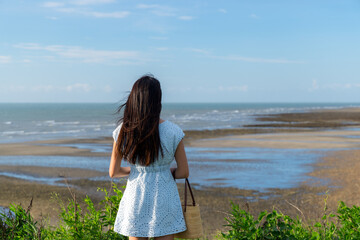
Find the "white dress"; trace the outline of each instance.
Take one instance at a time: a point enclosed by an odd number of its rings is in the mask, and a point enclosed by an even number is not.
[[[182,208],[177,187],[170,170],[170,165],[174,160],[174,155],[178,145],[184,136],[183,131],[175,124],[169,121],[165,121],[159,124],[159,130],[160,140],[163,151],[163,156],[159,155],[155,162],[149,166],[131,165],[131,170],[123,196],[120,203],[114,227],[114,231],[125,236],[140,237],[156,237],[163,236],[185,231],[186,227],[182,211]],[[116,142],[121,128],[121,123],[113,132],[114,139]]]

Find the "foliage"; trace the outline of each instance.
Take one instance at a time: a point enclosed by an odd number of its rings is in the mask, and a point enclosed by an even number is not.
[[[113,184],[110,193],[105,189],[97,189],[104,193],[104,198],[97,207],[88,196],[82,200],[86,208],[82,209],[74,194],[72,194],[72,198],[65,205],[56,194],[55,199],[59,205],[60,209],[59,215],[61,220],[57,226],[44,226],[43,222],[39,223],[34,220],[30,214],[32,201],[26,210],[20,205],[10,205],[8,213],[0,213],[0,239],[32,239],[36,240],[49,239],[77,240],[84,239],[102,239],[106,240],[115,239],[127,239],[127,237],[118,234],[113,231],[114,224],[119,203],[123,195],[122,191],[117,188],[116,184]],[[304,239],[317,240],[360,239],[360,207],[356,206],[350,207],[346,206],[344,202],[340,201],[336,215],[328,212],[326,200],[325,201],[324,214],[321,220],[312,224],[305,223],[298,217],[295,219],[274,210],[270,212],[263,211],[256,217],[250,214],[248,210],[243,210],[237,205],[231,203],[232,209],[227,220],[228,232],[221,232],[218,238],[235,240],[247,239],[251,240],[268,239]]]
[[[339,214],[338,219],[340,223],[341,227],[338,229],[339,239],[360,239],[360,207],[358,206],[354,206],[351,208],[345,205],[345,203],[341,201],[338,208],[338,212]]]
[[[16,205],[12,204],[10,205],[8,213],[0,212],[0,233],[1,239],[41,239],[41,234],[43,230],[43,225],[38,226],[38,223],[31,218],[30,212],[32,205],[32,199],[28,208],[26,211],[21,205]]]
[[[64,240],[97,239],[126,239],[128,238],[113,231],[113,227],[119,203],[123,194],[113,182],[112,187],[113,194],[112,195],[105,189],[98,189],[98,191],[102,191],[105,195],[104,199],[100,202],[97,210],[92,201],[88,196],[83,200],[86,206],[85,210],[81,209],[80,205],[76,198],[75,194],[72,193],[72,197],[66,205],[60,200],[59,196],[55,194],[54,197],[60,207],[60,223],[55,227],[49,226],[46,228],[34,221],[30,214],[30,206],[27,211],[19,205],[10,205],[10,214],[0,213],[0,233],[1,239],[60,239]]]
[[[312,225],[303,223],[298,217],[295,219],[278,212],[274,210],[269,213],[266,211],[261,212],[257,218],[252,215],[231,202],[232,208],[230,215],[226,220],[228,224],[225,226],[229,227],[229,231],[221,234],[220,238],[225,239],[247,239],[251,240],[260,239],[309,239],[314,240],[327,239],[331,240],[340,239],[360,239],[360,207],[356,206],[351,207],[347,207],[344,202],[340,202],[336,216],[334,213],[327,213],[326,198],[325,203],[324,214],[320,222],[316,222]]]

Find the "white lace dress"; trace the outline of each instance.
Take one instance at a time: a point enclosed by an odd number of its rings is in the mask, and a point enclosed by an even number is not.
[[[167,235],[185,231],[186,227],[182,211],[182,208],[176,183],[174,180],[170,171],[170,165],[174,160],[174,155],[178,145],[184,136],[183,131],[175,124],[169,121],[165,121],[159,124],[159,129],[160,139],[163,150],[163,158],[160,154],[158,159],[151,165],[146,167],[138,165],[131,165],[131,171],[127,183],[119,208],[114,226],[114,231],[126,236],[139,237],[155,237]],[[113,133],[114,140],[117,141],[121,126],[120,124]]]

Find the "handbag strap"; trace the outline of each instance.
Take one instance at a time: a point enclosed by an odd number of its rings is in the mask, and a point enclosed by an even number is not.
[[[193,202],[193,206],[196,206],[195,200],[190,184],[188,180],[188,178],[186,178],[185,181],[185,191],[184,206],[184,212],[186,212],[187,202],[187,188],[188,186]]]

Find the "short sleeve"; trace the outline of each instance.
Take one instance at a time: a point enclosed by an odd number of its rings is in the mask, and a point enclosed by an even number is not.
[[[119,134],[122,126],[122,122],[113,132],[112,135],[115,142],[117,141]]]
[[[175,125],[174,130],[174,147],[173,145],[174,152],[174,154],[176,150],[178,146],[178,145],[182,139],[183,139],[185,135],[181,128],[174,124]]]

